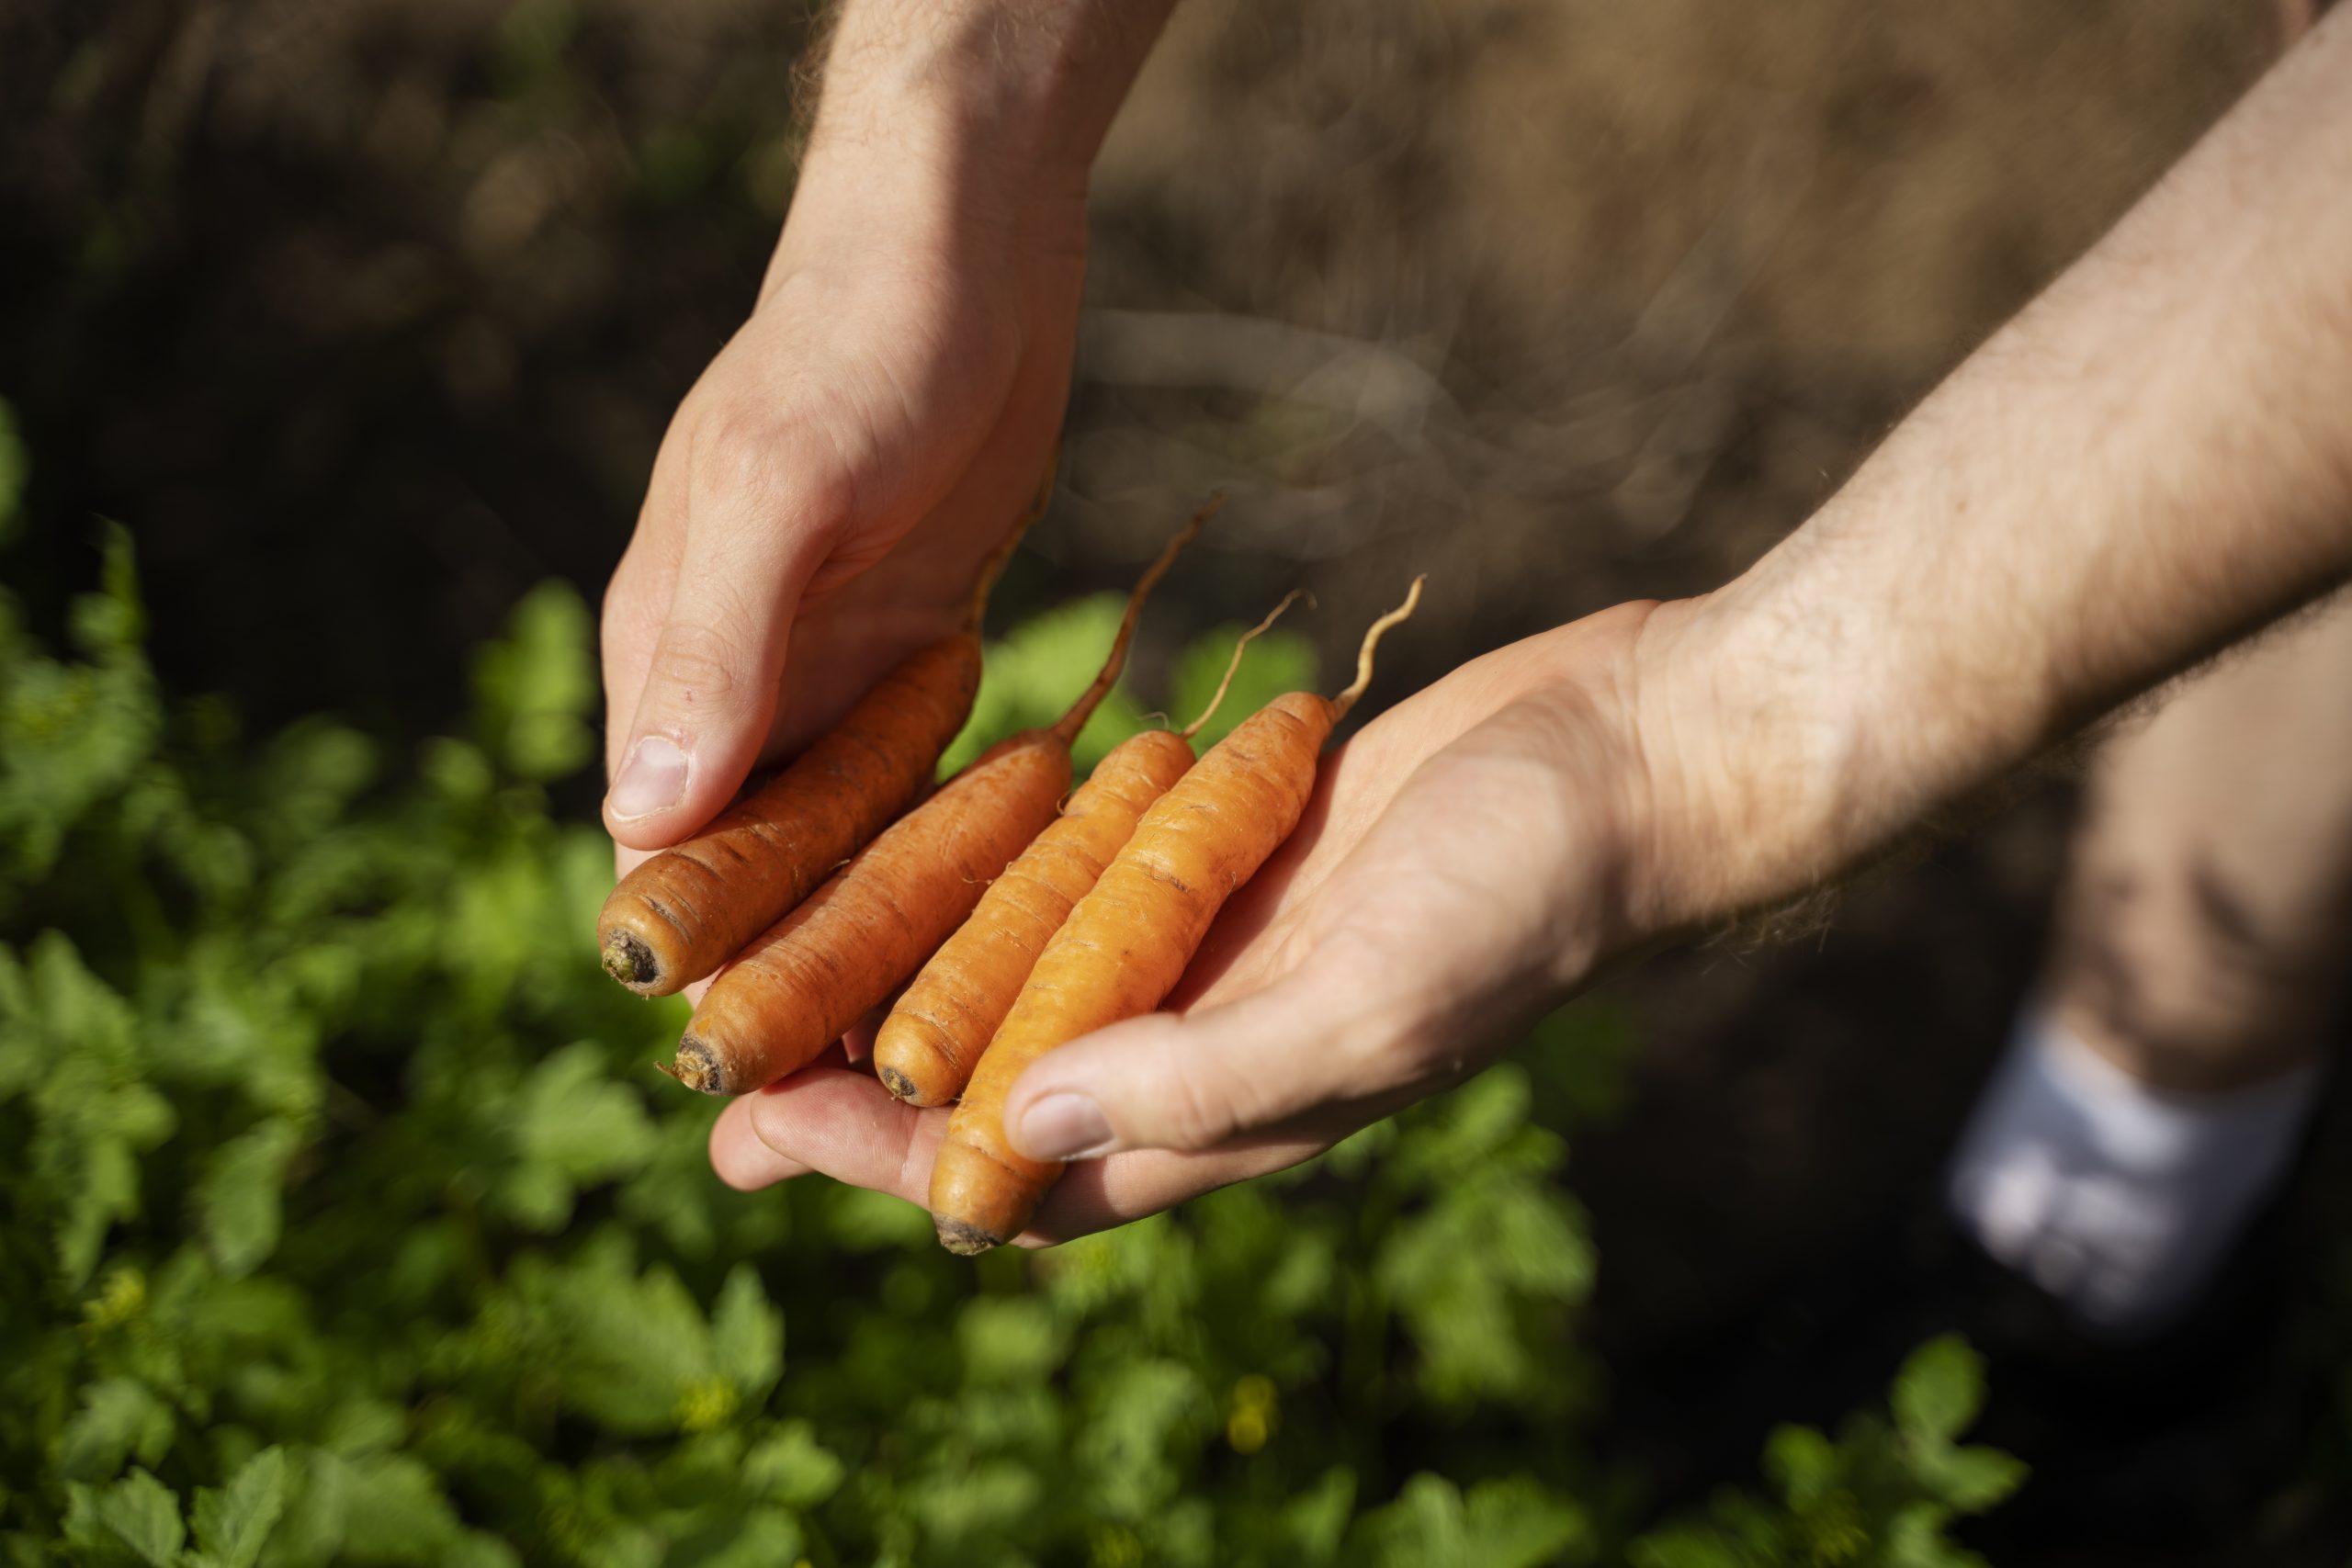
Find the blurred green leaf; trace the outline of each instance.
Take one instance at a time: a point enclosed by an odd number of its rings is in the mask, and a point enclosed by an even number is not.
[[[746,1261],[729,1270],[711,1315],[713,1357],[718,1373],[735,1387],[748,1408],[762,1404],[783,1372],[785,1325],[782,1314],[771,1304],[754,1269]]]
[[[1923,1346],[1909,1358],[1896,1378],[1891,1402],[1899,1428],[1913,1440],[1952,1440],[1973,1423],[1983,1400],[1983,1359],[1956,1336],[1946,1336]]]
[[[1834,1447],[1824,1434],[1813,1427],[1786,1426],[1774,1429],[1768,1440],[1764,1457],[1764,1471],[1792,1504],[1804,1508],[1821,1502],[1837,1482],[1839,1462]]]
[[[282,1224],[282,1193],[288,1165],[301,1144],[301,1132],[292,1122],[272,1118],[220,1147],[210,1160],[195,1193],[200,1229],[216,1265],[226,1278],[243,1277],[266,1259],[277,1245]]]
[[[1049,726],[1058,720],[1095,677],[1109,651],[1126,602],[1123,594],[1106,593],[1071,602],[1022,624],[986,649],[982,679],[968,722],[940,760],[939,773],[943,778],[967,764],[990,744],[1020,730]],[[1072,747],[1076,773],[1083,776],[1115,745],[1143,728],[1143,716],[1123,682],[1103,700]]]
[[[90,1383],[82,1392],[82,1407],[65,1426],[56,1456],[59,1473],[73,1481],[96,1481],[115,1475],[128,1459],[136,1458],[141,1464],[154,1465],[172,1438],[175,1424],[171,1409],[142,1383],[129,1376],[113,1376]]]
[[[143,626],[127,534],[110,525],[104,536],[106,592],[76,600],[72,615],[75,637],[90,662],[72,666],[37,656],[14,656],[0,664],[0,909],[5,909],[10,884],[27,886],[54,870],[70,830],[102,803],[120,795],[150,757],[162,731],[158,699],[137,648]]]
[[[1978,1557],[1950,1540],[1945,1529],[1957,1516],[1985,1512],[2023,1483],[2025,1466],[2006,1454],[1985,1448],[1954,1449],[1951,1440],[1973,1420],[1982,1397],[1982,1360],[1956,1336],[1919,1347],[1898,1371],[1889,1395],[1897,1421],[1866,1414],[1849,1418],[1835,1442],[1815,1428],[1790,1426],[1776,1428],[1767,1442],[1763,1467],[1781,1495],[1777,1504],[1732,1490],[1717,1495],[1702,1517],[1681,1519],[1645,1535],[1628,1549],[1634,1568],[1743,1568],[1785,1562],[1852,1564],[1852,1568],[1984,1568]]]
[[[538,783],[578,772],[594,755],[595,737],[584,719],[599,694],[595,669],[588,652],[591,624],[586,607],[569,586],[550,582],[534,590],[514,607],[504,640],[484,650],[477,661],[475,679],[485,749],[516,777]]]
[[[194,1510],[195,1533],[202,1568],[253,1568],[285,1506],[287,1467],[283,1451],[273,1447],[253,1455],[222,1489],[198,1489]]]
[[[1318,661],[1310,637],[1278,626],[1258,637],[1247,649],[1221,703],[1193,739],[1196,750],[1204,751],[1274,698],[1291,692],[1318,690]],[[1192,640],[1175,660],[1167,707],[1171,724],[1180,728],[1197,720],[1208,705],[1232,660],[1237,640],[1250,628],[1237,623],[1216,626]]]
[[[101,1489],[76,1484],[69,1488],[70,1506],[64,1530],[67,1544],[85,1551],[84,1561],[103,1563],[135,1562],[156,1568],[176,1568],[186,1531],[176,1497],[146,1470],[135,1470],[127,1477]]]
[[[556,1232],[570,1219],[578,1191],[639,1171],[653,1156],[657,1139],[639,1092],[610,1080],[605,1054],[592,1043],[577,1043],[554,1054],[534,1070],[521,1088],[514,1109],[516,1160],[503,1187],[503,1203],[526,1229]]]
[[[814,1507],[833,1495],[846,1475],[846,1465],[816,1441],[809,1423],[796,1420],[754,1445],[744,1457],[743,1469],[747,1481],[757,1492],[788,1506],[804,1509]]]
[[[434,1472],[418,1459],[405,1455],[378,1455],[354,1461],[318,1451],[311,1457],[313,1475],[333,1476],[332,1486],[340,1505],[341,1559],[357,1563],[413,1565],[429,1568],[447,1561],[464,1535],[455,1511]]]
[[[1922,1478],[1937,1492],[1941,1501],[1964,1513],[1985,1512],[2012,1495],[2027,1477],[2027,1467],[2012,1456],[1989,1447],[1973,1446],[1943,1450],[1921,1456],[1917,1463]]]
[[[956,1323],[956,1337],[967,1375],[978,1382],[1030,1383],[1047,1375],[1062,1358],[1061,1333],[1049,1308],[1043,1302],[1028,1297],[982,1297],[967,1303]]]
[[[28,1053],[37,1123],[29,1147],[32,1176],[40,1187],[56,1238],[58,1268],[68,1286],[79,1286],[94,1269],[110,1226],[140,1212],[140,1157],[169,1136],[175,1121],[170,1103],[145,1085],[130,1009],[87,969],[69,941],[52,931],[37,940],[21,986],[12,987],[21,1007],[19,1048]],[[0,1069],[0,1081],[16,1074]]]
[[[1396,1501],[1369,1514],[1363,1522],[1354,1553],[1385,1568],[1529,1568],[1579,1558],[1590,1530],[1584,1511],[1529,1479],[1481,1482],[1465,1496],[1451,1481],[1425,1472],[1408,1480]]]

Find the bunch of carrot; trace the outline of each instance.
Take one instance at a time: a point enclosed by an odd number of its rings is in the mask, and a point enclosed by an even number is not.
[[[1313,788],[1322,745],[1368,684],[1379,635],[1411,613],[1422,585],[1366,633],[1355,682],[1335,698],[1294,692],[1269,704],[1196,761],[1190,742],[1209,712],[1181,731],[1147,731],[1116,747],[1068,801],[1073,739],[1117,680],[1147,596],[1217,507],[1213,498],[1137,581],[1102,669],[1056,724],[1002,739],[910,811],[907,806],[967,715],[978,682],[980,615],[998,568],[1045,502],[1046,490],[980,572],[965,628],[913,654],[778,775],[746,794],[699,834],[639,866],[610,896],[598,923],[605,967],[640,994],[662,996],[718,972],[664,1072],[714,1095],[748,1093],[803,1066],[904,986],[876,1039],[873,1066],[889,1092],[919,1107],[956,1103],[933,1175],[932,1205],[943,1244],[973,1254],[1019,1235],[1062,1167],[1021,1156],[1004,1136],[1004,1097],[1031,1061],[1080,1035],[1157,1008],[1177,983],[1220,908],[1295,828]],[[1242,637],[1209,711],[1220,703],[1245,647],[1274,616]]]

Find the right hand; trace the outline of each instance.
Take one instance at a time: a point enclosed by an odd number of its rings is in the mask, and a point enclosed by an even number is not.
[[[812,151],[755,310],[685,397],[662,444],[637,529],[605,593],[601,627],[610,787],[604,809],[622,870],[695,830],[729,802],[753,768],[798,750],[910,650],[962,625],[977,566],[1029,504],[1044,474],[1068,392],[1084,257],[1083,179],[1025,179],[1019,190],[853,142]]]

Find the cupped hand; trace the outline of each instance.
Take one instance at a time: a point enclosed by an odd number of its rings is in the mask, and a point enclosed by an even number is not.
[[[1403,1105],[1459,1082],[1490,1062],[1523,1028],[1642,937],[1638,886],[1654,801],[1639,736],[1638,643],[1653,605],[1624,605],[1480,659],[1383,715],[1327,762],[1299,830],[1221,915],[1168,1010],[1116,1025],[1049,1054],[1027,1071],[1006,1101],[1007,1132],[1032,1156],[1073,1159],[1023,1241],[1042,1245],[1148,1214],[1221,1185],[1295,1164]],[[729,1183],[746,1190],[812,1170],[923,1204],[947,1110],[918,1111],[893,1100],[874,1077],[836,1057],[728,1106],[711,1135],[712,1162]]]
[[[963,623],[977,567],[1027,507],[1044,474],[1067,394],[1083,265],[1083,191],[1017,202],[922,191],[901,166],[865,178],[854,150],[808,169],[755,310],[685,397],[661,446],[638,526],[605,594],[601,629],[610,779],[604,820],[620,848],[621,869],[687,835],[718,812],[756,766],[797,750],[907,653]]]

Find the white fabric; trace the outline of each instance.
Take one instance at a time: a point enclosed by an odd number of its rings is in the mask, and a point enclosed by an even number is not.
[[[2227,1094],[2194,1095],[2154,1089],[2094,1053],[2036,1009],[2019,1018],[2001,1066],[1977,1105],[1947,1173],[1946,1200],[1956,1220],[1989,1254],[2060,1299],[2085,1327],[2118,1339],[2140,1338],[2159,1331],[2195,1306],[2295,1153],[2298,1135],[2317,1099],[2320,1075],[2316,1063]]]

